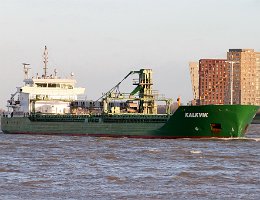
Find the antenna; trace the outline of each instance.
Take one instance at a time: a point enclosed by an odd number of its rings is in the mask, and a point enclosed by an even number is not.
[[[28,79],[29,71],[29,69],[32,69],[28,67],[30,64],[24,63],[22,63],[24,67],[25,80],[26,79]]]
[[[56,78],[57,76],[57,69],[54,69],[54,72]]]
[[[47,46],[45,46],[45,49],[43,55],[44,62],[43,60],[44,64],[44,68],[43,66],[44,72],[44,78],[48,77],[47,76],[47,68],[48,70],[47,66],[48,60],[48,55]]]

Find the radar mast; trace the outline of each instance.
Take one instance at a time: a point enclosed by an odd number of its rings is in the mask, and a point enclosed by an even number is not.
[[[45,49],[43,55],[44,62],[43,60],[44,64],[44,68],[43,66],[44,72],[44,77],[46,80],[47,74],[47,68],[48,70],[47,66],[48,60],[48,55],[47,46],[45,46]]]
[[[30,78],[29,77],[29,70],[32,68],[29,68],[29,65],[31,64],[23,63],[22,63],[24,67],[25,80],[26,79]]]

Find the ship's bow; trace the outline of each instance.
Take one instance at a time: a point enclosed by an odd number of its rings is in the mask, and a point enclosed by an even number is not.
[[[180,106],[165,125],[159,130],[164,134],[170,137],[183,138],[191,138],[214,137],[219,137],[223,138],[234,137],[243,137],[246,131],[257,111],[259,107],[252,105],[205,105],[201,106]]]

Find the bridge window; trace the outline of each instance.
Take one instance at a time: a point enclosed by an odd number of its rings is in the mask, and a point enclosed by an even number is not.
[[[63,84],[62,83],[61,88],[69,89],[73,89],[73,86],[68,84]]]
[[[47,83],[36,83],[37,87],[47,87]]]
[[[52,83],[50,83],[49,82],[48,87],[59,88],[60,86],[60,84]]]

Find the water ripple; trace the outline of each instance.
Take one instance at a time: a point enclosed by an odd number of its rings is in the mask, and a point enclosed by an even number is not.
[[[0,199],[116,199],[260,199],[260,148],[259,144],[260,138],[260,125],[251,125],[247,137],[240,139],[208,139],[202,140],[196,139],[160,140],[145,139],[74,137],[56,136],[8,135],[0,134]]]

